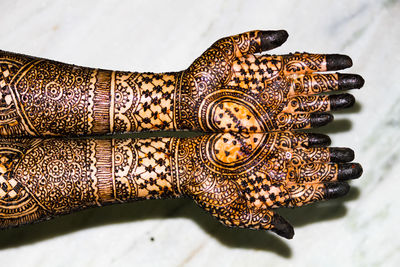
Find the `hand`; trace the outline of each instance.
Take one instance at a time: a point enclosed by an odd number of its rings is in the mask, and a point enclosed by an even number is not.
[[[294,234],[292,226],[284,219],[273,211],[274,208],[285,207],[298,207],[317,201],[331,199],[345,195],[349,190],[349,185],[344,181],[360,177],[362,173],[362,167],[357,163],[346,163],[354,160],[354,152],[348,148],[328,148],[330,141],[329,137],[324,135],[286,132],[277,132],[266,134],[249,134],[231,133],[207,135],[190,139],[180,139],[177,162],[177,169],[179,188],[182,193],[191,197],[203,208],[209,212],[225,225],[248,228],[271,230],[284,237],[291,238]]]
[[[263,132],[275,130],[301,129],[321,126],[331,121],[333,116],[325,112],[349,107],[354,104],[354,98],[351,94],[319,95],[322,93],[363,87],[364,81],[361,76],[352,74],[324,73],[319,72],[339,70],[353,66],[349,56],[334,54],[327,55],[319,54],[297,53],[279,56],[254,54],[278,47],[287,39],[288,35],[286,31],[253,31],[220,39],[201,55],[187,70],[182,73],[180,91],[177,97],[178,107],[176,116],[179,129],[200,129],[206,131],[219,132],[224,131]]]

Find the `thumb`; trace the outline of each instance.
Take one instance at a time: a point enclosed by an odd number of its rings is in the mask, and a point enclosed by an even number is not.
[[[260,43],[261,52],[264,51],[270,50],[280,46],[286,41],[289,35],[288,34],[285,30],[279,30],[277,31],[260,31],[260,37],[261,45]]]
[[[275,213],[272,219],[271,224],[271,228],[270,230],[282,237],[289,239],[292,239],[294,235],[294,230],[292,225],[281,216],[280,215]]]

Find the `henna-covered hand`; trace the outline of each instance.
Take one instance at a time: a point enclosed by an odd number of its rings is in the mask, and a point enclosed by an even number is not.
[[[345,148],[328,148],[329,139],[326,135],[285,132],[263,134],[225,133],[208,135],[192,138],[116,139],[97,140],[93,139],[78,140],[42,139],[0,140],[0,228],[14,226],[38,221],[89,207],[146,199],[188,196],[192,198],[225,225],[258,229],[269,229],[287,238],[293,237],[293,229],[286,221],[271,209],[281,207],[297,207],[316,201],[338,197],[346,194],[349,188],[345,180],[360,177],[362,170],[358,163],[347,163],[354,158],[352,150]]]
[[[354,159],[354,154],[352,150],[347,148],[330,148],[326,147],[330,142],[329,137],[319,134],[310,134],[286,132],[278,132],[266,134],[221,134],[208,135],[195,139],[184,139],[180,141],[178,154],[180,191],[191,197],[202,207],[209,212],[225,225],[246,228],[271,230],[286,238],[292,238],[294,232],[292,226],[284,219],[272,210],[276,208],[283,207],[299,207],[317,201],[331,199],[345,195],[349,189],[349,185],[344,181],[361,177],[362,169],[358,163],[347,163]]]
[[[252,31],[230,37],[223,38],[216,42],[185,71],[161,74],[111,71],[81,67],[29,56],[0,51],[0,135],[7,136],[82,135],[155,130],[200,130],[210,132],[265,132],[273,130],[282,130],[306,128],[323,125],[331,120],[332,116],[323,112],[351,106],[354,102],[354,97],[348,94],[330,95],[320,95],[325,92],[360,88],[364,82],[361,76],[351,74],[319,73],[343,69],[352,66],[351,58],[343,55],[325,55],[300,53],[278,56],[264,55],[258,54],[282,44],[288,36],[285,31]]]
[[[278,47],[287,39],[288,35],[286,31],[254,31],[224,38],[217,41],[192,64],[182,75],[178,97],[179,107],[177,117],[178,129],[198,129],[215,132],[228,131],[261,132],[276,130],[301,129],[322,126],[331,121],[333,117],[325,112],[349,107],[354,104],[354,98],[351,94],[321,95],[321,93],[359,88],[363,87],[364,81],[361,76],[353,74],[325,73],[320,72],[341,70],[352,66],[352,61],[348,56],[336,54],[319,54],[297,53],[285,55],[262,55],[258,53]]]

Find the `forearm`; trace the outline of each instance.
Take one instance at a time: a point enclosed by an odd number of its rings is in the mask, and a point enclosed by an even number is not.
[[[162,74],[123,72],[86,68],[38,58],[0,51],[0,65],[2,72],[0,76],[1,89],[0,106],[0,135],[5,136],[24,136],[63,135],[70,134],[75,135],[98,134],[152,130],[176,130],[175,113],[175,98],[178,79],[180,73],[168,73]]]
[[[72,140],[49,139],[45,140],[33,139],[23,139],[16,141],[2,141],[0,151],[1,157],[0,172],[0,228],[18,225],[50,218],[54,216],[68,213],[89,207],[147,199],[167,198],[180,196],[172,171],[171,161],[176,154],[170,149],[175,139],[171,138],[157,138],[149,139],[93,140],[95,139]]]

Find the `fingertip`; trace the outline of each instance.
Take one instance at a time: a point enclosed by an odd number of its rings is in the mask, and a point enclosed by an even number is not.
[[[327,113],[313,113],[311,114],[310,115],[310,126],[316,128],[316,127],[320,127],[325,125],[332,121],[334,117],[331,114]]]
[[[343,181],[352,179],[356,179],[362,176],[363,170],[362,166],[358,163],[343,163],[338,166],[338,173],[337,177],[338,180]]]
[[[365,81],[362,76],[355,74],[343,74],[339,73],[338,76],[338,89],[340,90],[359,89],[363,87],[365,83]]]
[[[335,110],[343,109],[352,107],[355,103],[355,98],[353,95],[349,94],[345,94],[329,95],[328,100],[329,98],[330,105],[330,109],[334,111]]]
[[[281,216],[277,214],[275,214],[272,219],[272,221],[271,223],[273,227],[271,228],[271,232],[272,231],[280,236],[285,238],[288,239],[292,239],[294,235],[294,230],[292,225],[288,222]]]
[[[330,161],[333,162],[349,162],[353,160],[354,160],[355,155],[353,150],[349,148],[343,148],[331,147],[333,148],[329,148],[330,156]]]
[[[339,183],[329,183],[325,184],[325,198],[328,199],[333,199],[338,198],[344,196],[349,192],[350,188],[350,187],[347,183],[343,182]]]
[[[282,45],[287,39],[289,35],[285,30],[279,30],[277,31],[262,31],[260,32],[261,46],[261,51],[265,51],[273,49]]]
[[[345,55],[337,54],[330,54],[326,55],[326,65],[327,71],[332,71],[344,69],[351,67],[353,64],[352,60],[349,56]]]
[[[331,144],[331,140],[329,136],[323,134],[315,133],[309,133],[307,134],[308,138],[308,147],[325,147],[330,145]]]

